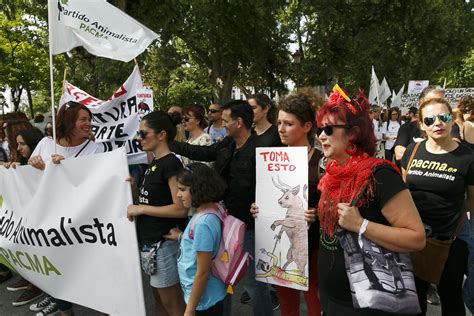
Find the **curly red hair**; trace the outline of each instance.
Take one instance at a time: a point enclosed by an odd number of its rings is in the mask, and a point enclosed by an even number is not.
[[[376,140],[374,133],[372,120],[369,116],[370,105],[362,90],[360,90],[356,97],[349,102],[338,92],[336,91],[332,93],[324,104],[322,108],[320,108],[316,116],[317,127],[321,127],[323,119],[328,118],[328,120],[334,124],[339,121],[350,126],[350,129],[346,132],[349,138],[350,144],[356,147],[355,155],[360,155],[365,153],[372,157],[375,154]]]

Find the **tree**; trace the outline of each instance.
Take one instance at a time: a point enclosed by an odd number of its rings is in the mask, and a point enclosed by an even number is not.
[[[261,0],[249,2],[228,1],[222,2],[191,2],[183,0],[158,2],[149,0],[142,0],[130,5],[131,9],[129,13],[142,21],[161,35],[161,41],[163,45],[178,38],[183,42],[188,53],[188,59],[205,68],[208,72],[207,80],[214,90],[219,102],[223,103],[230,99],[233,85],[240,72],[244,69],[256,64],[265,58],[265,54],[270,55],[274,52],[264,48],[271,47],[275,44],[272,37],[277,27],[275,13],[284,5],[284,1]]]
[[[33,91],[46,88],[48,69],[48,62],[44,42],[45,32],[44,25],[33,16],[26,14],[26,3],[21,1],[13,1],[4,6],[5,15],[0,15],[0,59],[2,63],[2,67],[0,67],[0,86],[8,86],[11,88],[14,110],[18,112],[23,91],[27,93],[29,104],[30,115],[34,117]],[[33,5],[32,11],[38,9]]]
[[[330,86],[336,81],[352,89],[369,86],[371,65],[375,66],[379,75],[387,77],[393,87],[398,87],[412,79],[434,79],[437,72],[455,62],[459,62],[466,54],[472,46],[474,33],[472,12],[473,4],[462,0],[446,2],[440,1],[419,1],[407,3],[401,0],[391,1],[378,0],[374,1],[328,0],[316,1],[292,1],[287,10],[292,10],[283,22],[284,26],[293,29],[300,50],[304,57],[301,66],[305,83],[312,85],[325,84]]]

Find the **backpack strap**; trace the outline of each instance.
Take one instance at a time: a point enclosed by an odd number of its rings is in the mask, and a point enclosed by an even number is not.
[[[223,224],[224,219],[222,213],[223,210],[221,206],[219,204],[218,207],[218,211],[212,208],[209,208],[198,213],[196,217],[191,223],[191,225],[189,231],[189,237],[192,241],[194,238],[194,226],[198,219],[202,216],[208,214],[212,214],[219,218],[219,219]]]

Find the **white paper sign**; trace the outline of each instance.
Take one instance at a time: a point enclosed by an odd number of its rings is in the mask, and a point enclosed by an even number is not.
[[[256,203],[259,208],[258,216],[255,222],[255,248],[256,280],[300,290],[308,290],[308,243],[307,224],[304,218],[304,212],[308,207],[308,160],[306,147],[268,147],[256,149]]]
[[[410,80],[409,82],[407,94],[417,94],[421,93],[422,90],[429,85],[429,80]]]
[[[16,169],[0,167],[0,194],[3,198],[3,203],[0,209],[0,255],[19,273],[26,279],[54,297],[82,305],[112,315],[145,315],[145,309],[135,224],[129,221],[126,216],[128,205],[132,203],[130,184],[124,180],[129,176],[124,148],[112,152],[64,160],[58,165],[48,164],[44,172],[29,166],[21,166]]]

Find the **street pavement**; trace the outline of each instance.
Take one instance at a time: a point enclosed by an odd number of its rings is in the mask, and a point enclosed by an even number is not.
[[[6,285],[14,282],[19,279],[19,276],[15,276],[14,278],[0,285],[0,316],[16,316],[35,315],[35,313],[29,311],[29,304],[21,307],[13,307],[11,302],[21,294],[21,292],[10,292],[6,290]],[[233,301],[233,315],[252,315],[251,305],[245,305],[240,303],[240,296],[243,290],[241,286],[237,286]],[[147,314],[149,316],[154,315],[153,309],[154,299],[149,284],[144,277],[143,281]],[[87,316],[100,315],[100,313],[81,306],[75,305],[74,308],[74,312],[76,316]],[[441,315],[441,310],[439,306],[429,305],[427,316],[436,316]],[[303,299],[301,304],[302,310],[301,315],[307,315]],[[275,316],[280,316],[279,311],[275,311]],[[466,315],[471,315],[468,311]]]

